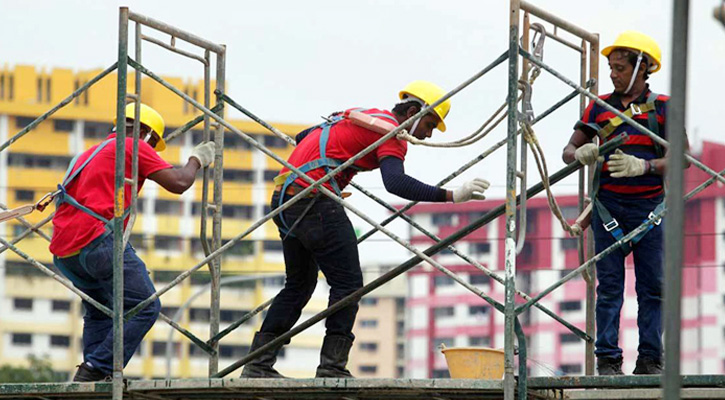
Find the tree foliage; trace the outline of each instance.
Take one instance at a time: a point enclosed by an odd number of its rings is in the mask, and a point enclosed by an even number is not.
[[[39,358],[33,355],[28,356],[29,365],[27,368],[8,365],[0,366],[0,383],[25,383],[48,382],[59,382],[64,380],[62,375],[52,369],[51,362],[46,358]]]

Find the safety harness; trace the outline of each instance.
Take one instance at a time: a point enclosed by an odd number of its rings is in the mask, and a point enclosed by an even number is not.
[[[320,158],[308,162],[299,167],[300,172],[307,174],[311,170],[322,168],[327,174],[333,169],[341,165],[345,161],[327,157],[327,148],[331,127],[342,121],[346,118],[344,113],[336,113],[327,118],[325,122],[308,129],[307,132],[311,132],[319,128],[322,129],[319,140],[319,148]],[[275,185],[282,185],[279,197],[278,206],[283,206],[285,199],[285,195],[287,188],[298,179],[299,175],[291,171],[276,176],[274,180]],[[285,238],[289,236],[295,237],[291,233],[299,222],[302,220],[317,199],[317,195],[290,228],[281,211],[279,214],[279,219],[281,223],[280,232],[283,233]],[[336,195],[343,198],[343,195],[335,178],[333,176],[329,181]],[[391,120],[397,124],[397,120],[392,116],[382,113],[368,114],[374,117],[386,118]],[[357,108],[349,111],[365,112],[370,109]],[[353,165],[349,167],[359,171],[363,169]]]
[[[598,198],[598,193],[600,186],[600,176],[603,165],[603,161],[597,161],[597,164],[593,180],[592,197],[593,203],[603,223],[604,230],[608,232],[617,240],[619,240],[626,235],[618,222],[605,207]],[[646,113],[648,118],[648,127],[654,133],[659,135],[659,125],[657,120],[655,100],[657,99],[658,94],[651,92],[648,96],[646,103],[642,104],[632,104],[623,114],[629,117],[632,117]],[[598,135],[603,142],[624,122],[621,117],[617,116],[610,119],[607,124],[598,131]],[[644,231],[632,238],[630,242],[625,243],[621,246],[621,250],[627,255],[632,251],[632,245],[637,243],[656,225],[661,225],[661,218],[658,218],[654,223],[649,225]],[[651,220],[665,208],[665,203],[661,202],[648,216],[643,222],[647,222]],[[661,159],[664,155],[664,150],[657,142],[653,142],[655,150],[656,157]]]

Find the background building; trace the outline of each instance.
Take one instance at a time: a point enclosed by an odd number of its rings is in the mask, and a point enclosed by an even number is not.
[[[683,273],[682,344],[682,372],[686,374],[720,374],[724,372],[725,354],[725,240],[725,189],[720,185],[713,185],[689,202],[686,208],[685,265]],[[448,376],[445,361],[437,346],[484,346],[503,348],[503,314],[497,312],[481,299],[425,263],[409,272],[409,293],[407,301],[407,373],[412,379]],[[526,244],[517,258],[516,287],[534,296],[578,266],[577,241],[568,237],[553,217],[543,196],[529,200]],[[520,316],[528,342],[529,368],[533,375],[584,374],[584,343],[564,327],[538,310],[533,309]],[[428,204],[418,205],[410,211],[416,221],[441,237],[447,236],[500,204],[503,200],[487,200],[454,205]],[[503,276],[504,219],[500,218],[455,244],[457,248]],[[620,344],[624,351],[624,372],[633,370],[637,354],[638,336],[636,319],[637,307],[631,254],[627,259],[625,302],[622,312]],[[569,282],[543,299],[542,304],[582,329],[585,325],[585,281],[581,277]],[[434,258],[499,301],[503,301],[504,287],[449,252],[443,251]],[[725,168],[725,146],[705,141],[700,156],[701,161],[718,171]],[[558,201],[570,222],[578,216],[576,196],[557,196]],[[687,189],[692,189],[709,178],[705,173],[695,168],[686,170]],[[411,239],[423,249],[432,242],[411,228]]]
[[[82,309],[77,297],[10,251],[0,254],[0,364],[27,365],[27,355],[50,356],[54,369],[71,374],[81,359]],[[37,201],[42,195],[55,189],[73,156],[104,139],[110,131],[115,113],[116,77],[111,74],[0,154],[0,202],[11,208]],[[181,196],[170,194],[148,180],[144,186],[139,202],[139,215],[133,230],[132,243],[146,263],[158,289],[202,259],[202,252],[199,229],[201,190],[200,182]],[[222,287],[221,328],[276,294],[282,285],[283,258],[276,227],[270,222],[226,253],[222,259],[223,276],[242,275],[252,278],[275,272],[278,277],[243,281]],[[223,239],[232,238],[269,210],[267,205],[273,189],[272,179],[278,172],[278,165],[260,152],[254,151],[235,134],[227,132],[224,142]],[[13,68],[0,68],[0,142],[4,142],[101,71],[41,70],[31,66],[17,66]],[[167,341],[171,328],[159,320],[125,371],[129,377],[157,378],[166,376]],[[324,328],[321,324],[296,337],[284,352],[278,365],[281,372],[293,376],[313,376],[317,358]],[[152,81],[143,80],[142,99],[165,116],[167,130],[172,130],[200,114],[174,94]],[[174,377],[206,377],[208,369],[205,353],[175,332],[170,350],[174,359],[170,373]],[[220,342],[220,368],[246,355],[254,332],[261,322],[261,316],[257,316]],[[209,282],[208,273],[203,269],[161,298],[164,313],[172,318],[185,301]],[[201,338],[209,337],[209,291],[192,302],[180,315],[180,323]],[[198,130],[172,141],[162,156],[173,165],[185,164],[193,146],[202,140]],[[292,149],[286,142],[248,121],[232,120],[234,126],[255,136],[281,156],[286,158]],[[47,266],[53,265],[46,241],[33,234],[17,246]],[[170,77],[165,79],[199,101],[203,95],[203,82]],[[326,307],[327,287],[322,282],[305,313],[313,313]],[[26,229],[17,220],[1,224],[2,236],[11,240]],[[283,132],[293,134],[303,129],[303,125],[275,124]],[[50,214],[52,207],[42,213],[34,213],[27,218],[34,224]],[[134,88],[134,74],[129,74],[129,92]],[[49,223],[42,231],[52,234]]]

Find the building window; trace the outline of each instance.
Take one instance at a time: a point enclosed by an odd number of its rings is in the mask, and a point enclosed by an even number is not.
[[[191,308],[189,311],[189,318],[191,322],[210,322],[210,310],[207,308]]]
[[[490,283],[490,278],[488,275],[482,274],[471,274],[473,275],[469,275],[469,280],[470,284],[475,285],[485,285]]]
[[[156,235],[154,238],[154,245],[156,250],[173,251],[181,251],[183,246],[181,238],[172,236],[168,236]]]
[[[115,125],[108,123],[89,121],[84,121],[84,138],[89,139],[105,139],[113,129]]]
[[[12,344],[18,346],[31,346],[32,344],[32,335],[28,333],[12,333]]]
[[[489,337],[481,336],[476,336],[472,337],[469,337],[469,346],[489,347],[490,345],[490,339]]]
[[[52,300],[52,311],[62,312],[66,312],[70,311],[71,306],[71,302],[70,301],[62,300]]]
[[[245,205],[231,205],[225,204],[222,208],[222,216],[226,218],[245,219],[251,219],[253,215],[253,206]]]
[[[565,375],[576,374],[581,374],[582,370],[582,368],[581,364],[561,364],[560,367],[561,372],[565,374]]]
[[[233,345],[219,345],[219,358],[228,358],[239,359],[245,356],[249,351],[249,346]]]
[[[454,213],[437,213],[432,215],[432,224],[438,227],[451,226],[453,225]]]
[[[35,196],[34,191],[32,190],[21,190],[19,189],[15,191],[15,199],[18,201],[33,201]]]
[[[450,374],[448,370],[449,369],[434,369],[432,372],[432,378],[435,379],[450,379]]]
[[[360,300],[360,305],[365,306],[374,306],[378,304],[378,298],[372,297],[365,297]]]
[[[572,333],[563,333],[561,334],[560,335],[560,343],[563,344],[572,343],[576,343],[580,341],[579,337]]]
[[[475,255],[489,254],[491,249],[491,245],[487,242],[482,242],[484,243],[471,243],[470,246],[470,252]]]
[[[225,323],[229,323],[237,321],[241,319],[250,312],[247,310],[224,310],[223,308],[220,312],[220,321]],[[247,320],[247,322],[251,320],[251,318]]]
[[[283,248],[282,243],[281,241],[264,241],[263,244],[263,250],[266,252],[282,252]]]
[[[223,174],[223,179],[226,181],[240,182],[247,183],[252,183],[254,176],[254,171],[249,170],[231,169],[224,169]],[[225,145],[226,148],[226,142]]]
[[[440,347],[444,346],[448,348],[453,347],[454,347],[455,343],[454,338],[450,337],[438,337],[440,338],[435,338],[433,341],[433,349],[434,351],[438,351]]]
[[[49,102],[51,101],[51,78],[47,78],[45,82],[46,86],[46,101]]]
[[[374,319],[366,319],[360,321],[360,326],[363,328],[374,328],[378,326],[378,321]]]
[[[8,155],[8,166],[12,167],[27,168],[39,168],[59,170],[65,171],[71,161],[71,157],[59,156],[44,156],[36,154],[10,153]]]
[[[54,120],[54,130],[60,132],[69,132],[73,131],[74,125],[74,121],[70,120],[61,119],[58,119]]]
[[[255,250],[254,241],[238,241],[228,250],[224,254],[227,256],[246,257],[251,256],[255,254]],[[230,241],[228,240],[223,240],[221,245],[224,245]]]
[[[263,137],[263,144],[268,147],[271,148],[286,148],[287,146],[287,141],[282,138],[275,136],[270,135],[266,135],[264,136]]]
[[[577,311],[581,310],[582,306],[581,301],[563,301],[559,303],[560,307],[560,311],[564,312],[565,311]]]
[[[14,96],[14,75],[9,75],[8,78],[8,100],[13,100]]]
[[[16,119],[16,128],[24,128],[35,120],[37,118],[31,117],[25,117],[17,116]]]
[[[38,103],[40,103],[44,100],[42,99],[43,87],[43,82],[41,77],[37,78],[37,88],[36,95],[37,99],[36,99]]]
[[[13,306],[15,310],[22,311],[32,311],[33,307],[33,299],[31,298],[14,298],[13,301]]]
[[[143,234],[131,234],[129,240],[132,246],[133,247],[138,250],[143,250],[147,249],[146,243],[146,239],[145,239]],[[141,202],[138,203],[141,204]]]
[[[284,286],[285,282],[285,277],[283,276],[279,276],[275,277],[266,277],[262,279],[262,284],[266,287],[280,287]]]
[[[377,366],[371,365],[360,365],[359,368],[359,372],[362,374],[375,374],[377,371]]]
[[[50,338],[50,343],[51,347],[63,347],[65,348],[70,347],[70,338],[69,336],[61,335],[51,335]]]
[[[562,250],[566,251],[569,250],[577,249],[578,245],[578,239],[576,238],[565,238],[561,239],[561,246]]]
[[[360,350],[363,351],[372,352],[376,352],[378,348],[378,344],[374,342],[362,342],[360,345]]]
[[[197,216],[201,215],[201,202],[195,202],[193,203],[192,204],[192,214],[193,216]],[[213,214],[212,210],[207,209],[207,216],[212,216]],[[222,207],[226,209],[226,206]]]
[[[469,315],[474,316],[484,316],[488,314],[489,307],[487,306],[469,306]]]
[[[263,174],[263,177],[264,181],[269,182],[273,182],[276,176],[279,175],[279,171],[277,170],[265,170]]]
[[[450,306],[452,307],[435,307],[434,310],[434,315],[436,318],[447,317],[451,317],[455,315],[455,311],[454,307]]]
[[[169,215],[179,216],[183,214],[183,203],[179,201],[171,200],[156,200],[154,210],[156,214]]]
[[[0,99],[3,99],[5,96],[5,76],[4,74],[0,74]]]
[[[454,284],[454,280],[450,277],[446,275],[438,275],[434,277],[434,286],[436,287],[440,287],[451,286]]]
[[[165,357],[167,354],[167,341],[153,341],[152,344],[152,356],[161,357]],[[171,348],[172,352],[172,357],[179,357],[181,349],[181,342],[172,342]]]

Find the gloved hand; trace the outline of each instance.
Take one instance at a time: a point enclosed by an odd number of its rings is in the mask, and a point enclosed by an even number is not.
[[[196,158],[199,162],[202,167],[207,167],[213,162],[215,153],[215,142],[207,142],[198,145],[193,149],[190,158]]]
[[[452,197],[454,203],[459,203],[471,200],[483,200],[486,198],[483,194],[490,185],[490,183],[483,179],[477,178],[466,183],[453,191]]]
[[[590,165],[594,163],[597,159],[599,155],[597,145],[593,143],[587,143],[576,149],[575,154],[575,159],[584,165]]]
[[[615,178],[630,177],[642,176],[645,172],[646,166],[646,161],[637,157],[623,153],[620,149],[617,149],[614,154],[609,157],[608,165],[611,176]]]

